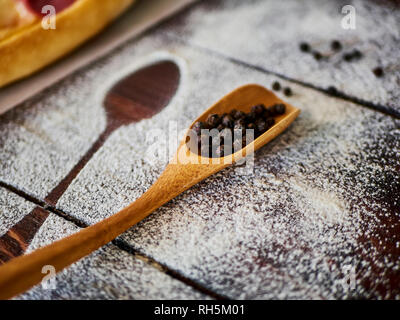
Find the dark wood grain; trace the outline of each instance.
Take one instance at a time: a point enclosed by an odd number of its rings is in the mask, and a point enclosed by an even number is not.
[[[143,68],[124,78],[115,84],[107,94],[104,102],[107,118],[106,128],[100,135],[96,141],[80,160],[52,191],[46,196],[45,201],[47,205],[54,207],[72,182],[96,152],[100,149],[111,134],[116,130],[122,126],[138,122],[143,119],[150,118],[159,112],[167,105],[176,92],[179,85],[180,75],[178,66],[173,61],[162,61]],[[36,207],[31,212],[15,225],[5,234],[0,239],[0,264],[5,262],[24,253],[37,232],[47,218],[48,212],[40,207]]]
[[[49,215],[48,211],[47,211],[40,207],[36,207],[31,213],[27,215],[20,221],[15,225],[5,234],[0,238],[0,264],[8,261],[17,256],[23,254],[26,250],[29,244],[32,240],[36,232],[32,232],[33,230],[37,231],[44,222]]]

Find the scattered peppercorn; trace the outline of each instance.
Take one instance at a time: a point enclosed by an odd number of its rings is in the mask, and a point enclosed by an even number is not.
[[[373,69],[373,72],[376,77],[382,77],[384,75],[384,71],[383,71],[382,67],[377,67]]]
[[[300,44],[300,50],[303,52],[309,52],[310,50],[310,45],[308,43],[304,42],[303,42],[301,43]]]
[[[346,53],[343,55],[343,59],[348,62],[352,61],[353,59],[353,55],[350,53]]]
[[[293,93],[292,92],[291,88],[287,87],[283,89],[285,90],[283,92],[286,96],[290,97],[288,96],[292,96]]]
[[[275,81],[272,85],[272,89],[275,91],[279,91],[281,88],[281,86],[279,82],[277,81]]]
[[[229,114],[225,113],[221,115],[215,114],[210,114],[207,118],[206,122],[197,122],[193,125],[193,129],[197,137],[197,143],[199,154],[205,157],[222,157],[228,155],[241,149],[249,143],[253,141],[247,130],[254,130],[254,138],[260,136],[275,124],[274,116],[278,116],[285,113],[286,105],[279,103],[266,108],[264,104],[254,105],[248,113],[234,109]],[[204,132],[203,129],[208,129],[209,131]],[[229,148],[224,147],[229,146]]]
[[[336,87],[332,86],[329,86],[327,89],[328,93],[331,95],[332,95],[336,96],[338,93],[338,89],[337,91]]]
[[[331,42],[331,46],[332,50],[336,51],[340,51],[342,49],[342,45],[338,40],[334,40]]]
[[[321,53],[317,51],[313,52],[313,55],[314,59],[318,61],[322,59],[322,57],[323,57]]]
[[[354,60],[358,60],[362,58],[363,56],[363,54],[357,49],[356,49],[349,53],[346,53],[343,55],[343,59],[348,62],[350,62]]]
[[[355,59],[361,59],[363,55],[362,54],[358,49],[355,49],[352,54]]]

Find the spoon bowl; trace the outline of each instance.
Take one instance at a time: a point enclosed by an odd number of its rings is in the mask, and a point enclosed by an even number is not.
[[[301,111],[286,102],[286,113],[278,118],[275,125],[251,143],[231,156],[232,161],[220,161],[230,156],[217,159],[217,163],[213,163],[214,158],[205,158],[191,152],[186,143],[186,136],[182,141],[175,156],[155,183],[137,200],[119,212],[100,222],[84,229],[68,237],[26,255],[18,257],[0,266],[0,299],[7,299],[23,292],[41,281],[43,277],[42,270],[43,265],[51,265],[55,267],[56,273],[109,242],[134,225],[145,218],[155,210],[195,184],[227,166],[233,161],[237,161],[251,152],[258,149],[284,131]],[[277,103],[284,102],[268,90],[258,85],[246,85],[233,91],[204,112],[190,127],[197,121],[204,121],[210,113],[223,113],[235,108],[245,111],[249,111],[252,105],[263,103],[268,106]],[[197,160],[204,160],[203,164]]]
[[[186,137],[190,136],[189,133],[193,128],[194,124],[199,121],[204,122],[210,114],[218,114],[229,113],[233,108],[243,112],[248,113],[255,104],[262,104],[269,106],[280,103],[285,104],[286,109],[284,114],[274,117],[276,123],[265,132],[241,149],[232,154],[219,158],[212,158],[204,157],[193,152],[187,137],[185,143],[182,142],[178,150],[177,154],[182,155],[177,161],[179,164],[179,161],[186,163],[219,164],[223,163],[228,165],[245,157],[263,146],[281,133],[297,118],[300,113],[299,109],[282,100],[269,90],[257,84],[249,84],[238,88],[225,96],[209,108],[194,121],[190,126]]]

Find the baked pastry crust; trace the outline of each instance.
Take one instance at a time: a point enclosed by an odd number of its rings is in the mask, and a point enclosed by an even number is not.
[[[37,21],[39,18],[29,11],[29,10],[21,0],[0,0],[0,42],[4,39],[19,31],[23,28]]]
[[[0,40],[0,87],[4,86],[24,77],[28,76],[67,54],[104,28],[109,23],[129,7],[136,0],[78,0],[68,8],[56,15],[56,29],[43,29],[41,19],[14,32],[8,36]]]

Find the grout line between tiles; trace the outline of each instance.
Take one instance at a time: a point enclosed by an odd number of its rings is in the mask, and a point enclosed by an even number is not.
[[[229,298],[225,297],[214,292],[202,286],[190,279],[183,276],[177,272],[151,258],[145,254],[140,252],[135,249],[130,245],[123,240],[116,238],[110,242],[120,249],[126,252],[143,261],[147,264],[155,268],[160,271],[165,273],[175,279],[186,284],[187,285],[192,287],[196,290],[213,298],[219,300],[228,300]],[[62,211],[53,207],[47,207],[47,210],[60,217],[72,223],[81,228],[85,228],[89,226],[89,225],[78,219],[69,215]]]
[[[144,261],[175,279],[186,284],[187,285],[192,287],[198,291],[211,297],[217,300],[230,300],[230,298],[224,296],[216,293],[208,289],[194,281],[184,276],[178,272],[158,262],[152,258],[140,252],[135,249],[125,241],[117,238],[111,242],[120,249],[132,254],[139,259]]]
[[[14,193],[22,198],[39,206],[45,209],[46,209],[46,205],[44,201],[40,200],[29,194],[5,182],[0,180],[0,187],[1,187],[8,190],[9,191]]]

